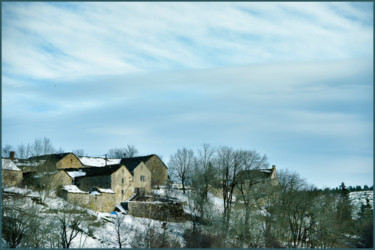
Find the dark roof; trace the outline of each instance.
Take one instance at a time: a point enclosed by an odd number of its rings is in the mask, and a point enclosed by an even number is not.
[[[142,161],[145,163],[151,158],[154,156],[158,157],[162,163],[163,163],[165,167],[167,167],[164,163],[157,155],[153,154],[150,155],[142,156],[127,158],[123,158],[120,163],[125,165],[131,173]]]
[[[143,156],[127,158],[123,158],[120,163],[126,166],[128,170],[132,173],[133,173],[134,169],[142,162],[147,162],[153,155],[146,155],[148,156]]]
[[[248,179],[258,179],[256,180],[263,179],[267,179],[271,178],[272,172],[274,170],[270,169],[260,169],[258,170],[244,170],[239,173],[239,178]]]
[[[115,164],[113,165],[108,165],[104,167],[98,167],[82,168],[79,170],[83,170],[81,171],[86,172],[86,175],[82,177],[99,176],[109,176],[123,166],[122,164]],[[65,169],[65,171],[69,171],[71,169]],[[77,178],[81,178],[81,177],[77,177]]]
[[[27,159],[32,161],[36,160],[44,160],[53,161],[57,162],[58,161],[65,157],[65,156],[69,154],[70,153],[60,153],[56,154],[50,154],[48,155],[34,156]]]

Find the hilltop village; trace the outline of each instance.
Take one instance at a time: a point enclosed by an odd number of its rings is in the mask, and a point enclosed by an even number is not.
[[[151,189],[157,189],[173,183],[171,183],[168,173],[168,168],[164,162],[155,154],[150,155],[118,159],[80,156],[70,152],[66,153],[51,154],[31,157],[27,159],[19,159],[15,158],[14,152],[10,152],[9,158],[2,158],[2,186],[15,186],[30,187],[42,189],[56,190],[57,194],[69,202],[100,212],[111,212],[125,207],[129,209],[128,203],[124,207],[124,202],[128,202],[134,200],[140,200],[140,197],[151,197]],[[259,183],[264,185],[259,185],[260,189],[278,184],[275,166],[273,168],[260,171],[256,173]],[[139,211],[139,207],[133,211]],[[172,203],[176,206],[176,201]]]
[[[150,193],[152,187],[165,186],[169,180],[167,167],[156,154],[137,157],[117,159],[112,159],[92,157],[84,157],[78,156],[73,153],[66,153],[52,154],[33,157],[26,159],[18,159],[14,158],[14,152],[11,152],[9,159],[3,159],[2,163],[3,186],[38,186],[51,189],[58,190],[60,195],[64,197],[69,201],[88,208],[102,212],[110,212],[114,210],[117,205],[136,195],[143,196]]]

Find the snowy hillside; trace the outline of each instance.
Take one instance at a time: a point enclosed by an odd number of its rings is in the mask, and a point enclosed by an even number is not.
[[[115,214],[98,212],[83,208],[79,210],[86,211],[92,218],[90,229],[92,233],[87,232],[88,227],[82,227],[83,232],[79,233],[72,243],[71,248],[111,248],[118,247],[115,237],[116,233],[115,224],[118,215],[122,222],[122,232],[126,235],[123,247],[129,248],[142,247],[140,238],[144,237],[152,228],[152,234],[155,235],[165,233],[169,239],[173,240],[175,247],[184,247],[184,242],[183,235],[185,230],[191,227],[191,223],[187,222],[183,223],[175,223],[169,222],[164,224],[164,229],[161,221],[153,220],[145,218],[140,218],[122,213]],[[53,194],[42,203],[33,203],[32,199],[39,196],[37,192],[27,189],[12,187],[3,189],[3,193],[14,196],[15,194],[24,195],[17,198],[23,209],[25,210],[29,209],[31,205],[38,206],[40,217],[45,219],[44,224],[48,221],[57,221],[59,210],[69,205],[66,201]],[[135,242],[138,238],[139,242]]]
[[[371,205],[372,207],[373,205],[373,191],[357,191],[355,192],[350,192],[349,197],[352,203],[353,207],[353,217],[356,218],[360,210],[362,205],[366,205],[367,199]]]

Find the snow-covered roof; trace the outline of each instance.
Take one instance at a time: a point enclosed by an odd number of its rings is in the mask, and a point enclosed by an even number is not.
[[[99,191],[102,193],[115,193],[113,190],[109,189],[105,189],[99,188]]]
[[[45,160],[36,160],[20,159],[16,159],[14,163],[18,166],[27,167],[36,167],[45,163],[47,161]]]
[[[68,175],[74,179],[74,178],[84,176],[86,175],[86,172],[84,172],[81,170],[77,171],[71,171],[67,172]]]
[[[75,185],[64,185],[63,188],[65,190],[68,192],[73,193],[87,193],[89,192],[85,192],[81,190]]]
[[[90,193],[90,195],[97,196],[97,195],[101,195],[102,194],[96,191],[94,191]]]
[[[16,165],[14,162],[9,159],[2,159],[2,169],[7,170],[17,171],[21,171]]]
[[[103,167],[107,165],[120,164],[121,160],[122,159],[109,159],[105,160],[104,158],[92,157],[78,157],[80,161],[81,161],[83,165],[88,166],[99,167]]]

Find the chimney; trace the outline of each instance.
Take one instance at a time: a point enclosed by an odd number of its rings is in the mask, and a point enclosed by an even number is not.
[[[15,152],[14,151],[10,151],[10,159],[13,161],[15,158]]]

